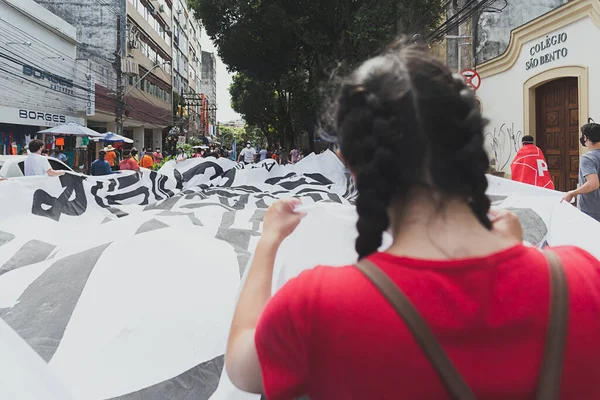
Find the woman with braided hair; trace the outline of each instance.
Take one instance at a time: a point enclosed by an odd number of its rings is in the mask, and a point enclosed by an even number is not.
[[[563,399],[600,399],[596,365],[600,356],[600,263],[585,251],[572,247],[554,248],[550,254],[524,246],[522,228],[514,214],[492,212],[486,195],[488,159],[483,147],[484,121],[477,109],[473,93],[462,80],[418,45],[398,43],[379,56],[365,62],[343,82],[333,106],[331,133],[357,185],[357,266],[312,268],[291,280],[270,298],[275,255],[282,241],[295,230],[304,215],[294,211],[297,199],[274,202],[265,215],[263,233],[235,312],[226,353],[226,369],[233,383],[242,390],[265,394],[268,399],[292,399],[304,396],[317,399],[546,399],[546,392],[561,394]],[[392,246],[380,253],[383,231],[393,234]]]

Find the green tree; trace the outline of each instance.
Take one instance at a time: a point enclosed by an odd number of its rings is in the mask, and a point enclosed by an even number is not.
[[[238,79],[231,87],[234,108],[268,137],[270,142],[278,137],[288,150],[298,135],[308,133],[310,149],[314,151],[314,130],[317,114],[324,99],[320,87],[328,81],[331,71],[337,68],[343,73],[384,47],[399,33],[426,34],[441,21],[446,0],[331,0],[325,1],[303,0],[259,0],[253,1],[231,0],[189,0],[190,5],[201,19],[220,56],[231,72],[238,72]],[[255,99],[261,104],[257,107],[250,103]]]
[[[232,108],[242,116],[248,125],[261,131],[262,135],[266,138],[269,145],[273,146],[278,139],[278,131],[277,127],[279,118],[276,107],[277,103],[277,95],[274,85],[270,83],[265,83],[257,79],[248,77],[243,73],[238,73],[234,76],[230,89]]]
[[[256,127],[247,125],[244,127],[236,127],[224,126],[220,127],[218,139],[221,141],[226,148],[232,148],[232,144],[235,139],[237,143],[238,155],[240,151],[246,143],[249,142],[255,147],[263,148],[268,146],[266,138],[262,131]]]

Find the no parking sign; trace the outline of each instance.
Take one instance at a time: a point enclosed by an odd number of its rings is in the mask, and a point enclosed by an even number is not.
[[[481,85],[481,78],[477,71],[469,69],[465,70],[464,69],[461,73],[463,76],[466,84],[470,87],[475,91],[479,89]]]

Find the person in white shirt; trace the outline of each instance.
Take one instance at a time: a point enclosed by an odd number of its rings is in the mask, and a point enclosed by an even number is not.
[[[24,172],[25,176],[41,176],[45,175],[52,176],[60,176],[65,174],[65,171],[57,171],[51,168],[48,158],[41,155],[44,144],[41,140],[35,139],[30,142],[28,146],[30,154],[29,154],[24,163]]]
[[[266,148],[264,148],[259,151],[260,157],[260,161],[266,160],[268,155],[268,149]]]
[[[252,147],[250,143],[247,143],[246,148],[241,151],[239,156],[238,158],[238,162],[240,162],[243,156],[243,161],[245,164],[249,164],[253,163],[256,155],[256,150]]]

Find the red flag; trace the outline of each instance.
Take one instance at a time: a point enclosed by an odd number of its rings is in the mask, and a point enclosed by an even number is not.
[[[548,166],[542,151],[536,146],[532,144],[522,146],[511,165],[512,179],[513,180],[553,190],[555,189],[551,176],[548,169]]]

